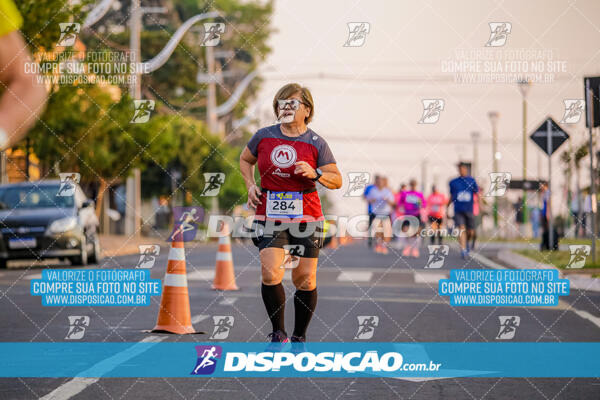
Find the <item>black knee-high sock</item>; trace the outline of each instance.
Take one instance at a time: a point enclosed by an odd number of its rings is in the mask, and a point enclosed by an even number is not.
[[[280,330],[285,333],[284,319],[285,303],[285,291],[283,285],[280,283],[276,285],[266,285],[263,283],[261,287],[261,294],[274,331]]]
[[[293,335],[299,337],[305,337],[307,328],[317,304],[317,288],[309,291],[301,290],[297,290],[294,295],[295,315],[295,321]]]

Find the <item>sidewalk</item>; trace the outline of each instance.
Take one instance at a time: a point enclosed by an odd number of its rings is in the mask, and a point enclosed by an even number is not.
[[[133,236],[131,237],[123,235],[99,235],[103,257],[111,257],[136,254],[139,254],[139,245],[150,244],[158,244],[162,246],[165,242],[159,238],[153,237],[147,237],[141,236],[137,237]]]
[[[553,269],[558,271],[561,278],[569,279],[571,288],[583,290],[588,290],[596,292],[600,292],[600,279],[592,277],[579,270],[576,272],[560,269],[551,264],[540,263],[536,260],[527,257],[513,252],[507,249],[502,249],[497,254],[498,259],[515,268],[522,269]]]

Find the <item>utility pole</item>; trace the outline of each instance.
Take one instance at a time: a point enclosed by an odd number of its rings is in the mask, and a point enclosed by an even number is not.
[[[130,75],[129,95],[136,100],[141,100],[141,74],[153,72],[162,66],[168,59],[182,38],[192,25],[202,20],[218,17],[219,13],[215,11],[199,14],[187,20],[180,26],[157,56],[146,62],[142,62],[140,49],[142,22],[142,16],[146,13],[165,13],[169,10],[164,7],[140,7],[140,0],[131,0],[129,26],[130,24],[130,62],[133,66]],[[139,235],[141,226],[141,191],[140,170],[135,168],[131,176],[126,179],[126,197],[125,234],[130,235]],[[94,8],[84,23],[84,28],[90,27],[104,16],[112,3],[112,0],[103,0],[98,6]]]
[[[596,263],[596,215],[597,202],[596,195],[596,188],[595,184],[596,180],[596,174],[594,168],[593,135],[593,130],[596,116],[594,115],[593,108],[594,108],[593,91],[590,84],[590,79],[585,79],[585,87],[587,111],[587,118],[589,129],[589,147],[590,169],[590,189],[591,211],[591,229],[592,227],[591,243],[592,263]]]
[[[207,123],[209,131],[213,134],[218,133],[221,139],[223,139],[224,133],[218,132],[218,119],[216,111],[217,106],[216,91],[216,80],[215,67],[214,48],[211,46],[206,46],[205,49],[207,72],[209,76],[207,99]]]
[[[130,90],[129,94],[132,99],[141,99],[141,78],[138,66],[141,61],[140,44],[141,27],[142,11],[140,7],[140,0],[131,0],[130,19],[130,61],[133,65],[133,71],[130,76]],[[138,190],[141,186],[140,178],[141,174],[139,168],[134,168],[133,174],[126,179],[126,196],[125,219],[125,234],[129,236],[139,236],[141,227],[141,194]],[[108,227],[105,227],[106,231],[108,234]],[[105,208],[104,213],[108,212]]]
[[[526,80],[518,82],[519,89],[521,93],[522,97],[522,153],[523,151],[522,157],[523,163],[522,168],[523,182],[525,182],[527,178],[527,108],[527,96],[530,86],[530,82]],[[527,191],[525,183],[523,186],[522,201],[522,206],[523,224],[527,224],[528,220],[527,197]]]
[[[493,164],[493,172],[498,172],[498,164],[499,154],[497,148],[497,124],[499,117],[499,113],[491,110],[488,114],[492,127],[492,142]],[[493,208],[493,213],[494,227],[497,228],[498,226],[498,197],[494,195]]]

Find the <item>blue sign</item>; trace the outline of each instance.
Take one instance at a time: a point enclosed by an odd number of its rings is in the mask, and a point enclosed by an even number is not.
[[[432,378],[441,377],[600,377],[600,343],[544,343],[536,342],[418,343],[364,342],[306,343],[304,348],[295,350],[292,343],[284,344],[280,351],[269,350],[270,343],[244,342],[218,343],[152,342],[124,343],[89,342],[77,343],[18,342],[0,344],[3,361],[0,365],[0,377],[185,377],[195,379],[210,377],[395,377],[399,378],[418,377]]]

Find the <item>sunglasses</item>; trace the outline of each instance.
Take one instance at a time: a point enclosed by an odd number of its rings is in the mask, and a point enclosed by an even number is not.
[[[297,99],[291,99],[289,100],[277,100],[278,108],[280,109],[284,109],[289,105],[292,110],[298,110],[301,103],[302,104],[306,104]]]

